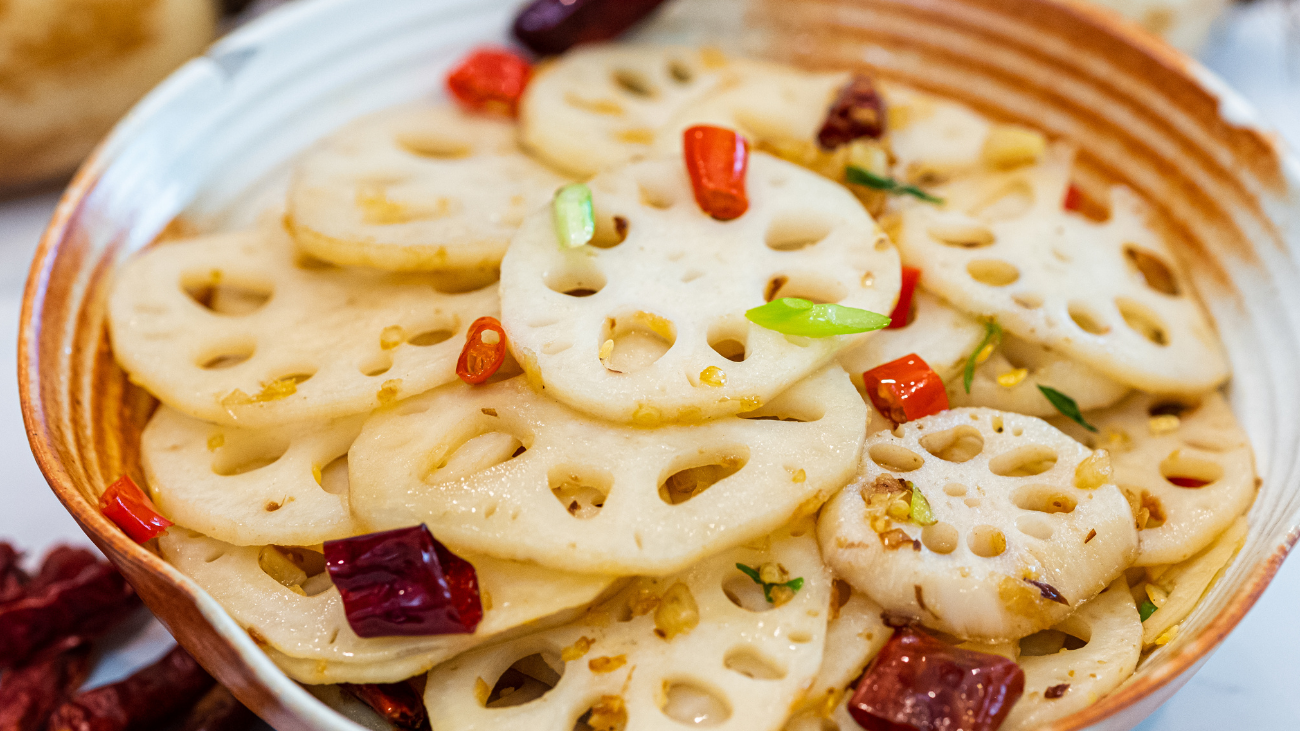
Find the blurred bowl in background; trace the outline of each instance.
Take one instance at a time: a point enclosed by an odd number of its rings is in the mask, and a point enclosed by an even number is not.
[[[1098,4],[1115,10],[1136,22],[1148,31],[1163,38],[1176,48],[1193,55],[1203,46],[1214,22],[1233,0],[1092,0]]]

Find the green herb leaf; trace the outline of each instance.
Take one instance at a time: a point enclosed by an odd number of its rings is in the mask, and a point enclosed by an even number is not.
[[[903,184],[892,178],[879,176],[859,166],[849,165],[845,171],[847,181],[851,184],[864,186],[896,195],[910,195],[927,202],[940,205],[944,204],[944,199],[932,195],[915,186]]]
[[[590,242],[594,236],[595,226],[591,189],[581,182],[564,186],[557,190],[552,205],[554,225],[561,248],[577,248]]]
[[[911,521],[923,527],[933,525],[937,522],[930,505],[919,489],[909,482],[911,489],[911,501],[909,513],[909,517]]]
[[[1148,599],[1141,604],[1138,609],[1141,621],[1145,622],[1150,616],[1156,612],[1157,607]]]
[[[736,568],[753,580],[755,583],[762,584],[762,582],[758,568],[751,567],[737,562]]]
[[[866,332],[882,329],[891,323],[891,317],[865,310],[833,304],[815,304],[808,300],[797,298],[780,298],[746,311],[746,318],[763,327],[783,334],[817,338]]]
[[[1000,343],[1003,331],[1001,327],[994,321],[985,322],[986,331],[985,336],[968,358],[964,370],[963,381],[966,393],[969,394],[972,386],[974,371],[978,363],[980,354],[991,344],[995,349]]]
[[[761,580],[759,569],[739,563],[736,563],[736,568],[749,577],[755,583],[763,586],[764,596],[769,604],[774,603],[771,594],[772,589],[778,586],[784,586],[796,593],[802,588],[804,581],[803,577],[798,577],[782,583],[766,583]]]
[[[1098,432],[1097,428],[1086,421],[1083,417],[1076,402],[1068,396],[1050,387],[1039,385],[1038,388],[1047,399],[1060,413],[1091,432]]]

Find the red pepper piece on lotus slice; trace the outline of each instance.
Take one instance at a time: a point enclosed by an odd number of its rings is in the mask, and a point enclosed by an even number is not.
[[[901,285],[899,297],[896,305],[891,313],[891,323],[884,329],[900,329],[909,324],[912,313],[914,294],[921,273],[920,269],[904,266],[901,270]]]
[[[706,214],[723,221],[733,220],[744,214],[748,208],[746,185],[749,145],[744,137],[729,129],[699,124],[684,131],[684,157],[697,203]]]
[[[949,409],[949,402],[942,379],[917,354],[911,354],[864,372],[863,379],[866,392],[876,409],[883,415],[900,424]]]
[[[507,50],[494,48],[481,48],[473,52],[454,68],[447,78],[447,89],[463,107],[472,111],[488,112],[512,117],[517,114],[518,104],[531,76],[531,66],[526,60]]]
[[[90,644],[82,637],[72,635],[46,648],[28,663],[5,674],[0,680],[0,731],[42,731],[53,711],[70,697],[85,680],[90,670]]]
[[[828,113],[825,121],[818,134],[818,143],[825,149],[833,149],[863,137],[878,139],[885,133],[886,120],[885,105],[870,78],[861,74],[855,74],[839,92]]]
[[[664,0],[535,0],[517,14],[513,27],[513,33],[522,43],[540,55],[558,55],[576,44],[605,41],[615,38],[654,10]]]
[[[351,694],[369,706],[384,719],[398,728],[408,731],[419,731],[430,729],[423,698],[409,682],[387,684],[340,684],[341,689]]]
[[[141,489],[129,476],[123,475],[108,488],[100,498],[99,503],[100,511],[126,533],[132,540],[142,544],[160,535],[174,524],[158,513],[151,502]]]
[[[118,682],[80,693],[56,709],[49,720],[48,731],[143,731],[161,726],[174,719],[176,715],[188,709],[215,684],[214,679],[184,650],[177,646],[155,663]]]
[[[466,341],[458,360],[456,371],[461,380],[468,384],[475,385],[484,383],[499,370],[505,359],[507,348],[506,334],[499,321],[492,317],[481,317],[474,321],[467,332]]]
[[[1081,191],[1075,184],[1071,183],[1068,187],[1063,200],[1062,206],[1064,210],[1075,211],[1079,211],[1083,205],[1083,196]]]
[[[848,704],[848,712],[866,731],[930,731],[934,729],[960,729],[964,731],[996,731],[1024,690],[1024,673],[1017,663],[1004,657],[957,648],[918,631],[905,628],[898,631],[882,649],[859,683]]]
[[[349,624],[358,636],[365,638],[387,636],[418,636],[473,633],[483,614],[475,569],[470,563],[452,553],[432,536],[426,526],[413,527],[324,542],[324,554],[329,575],[340,592]]]

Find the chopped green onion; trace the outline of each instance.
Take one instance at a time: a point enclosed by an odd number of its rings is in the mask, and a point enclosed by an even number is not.
[[[585,184],[577,183],[563,186],[557,191],[553,200],[553,216],[555,229],[561,248],[575,248],[588,244],[594,236],[595,226],[591,189]]]
[[[903,184],[892,178],[875,175],[866,169],[853,165],[848,165],[845,171],[847,181],[851,184],[864,186],[896,195],[910,195],[927,202],[940,205],[944,204],[944,199],[932,195],[915,186]]]
[[[783,583],[772,583],[764,582],[761,578],[759,569],[739,563],[736,563],[736,568],[746,575],[757,584],[763,587],[765,599],[769,603],[774,603],[771,594],[772,589],[778,586],[784,586],[796,593],[801,589],[804,582],[803,577],[799,577]]]
[[[746,312],[746,318],[762,327],[788,335],[818,338],[867,332],[882,329],[890,324],[891,317],[865,310],[833,304],[815,304],[809,300],[797,298],[780,298]]]
[[[1086,429],[1093,432],[1098,432],[1097,428],[1086,421],[1083,417],[1076,402],[1068,396],[1052,388],[1039,385],[1038,388],[1057,411]]]
[[[1002,339],[1002,328],[994,321],[985,322],[986,331],[985,336],[968,358],[965,366],[963,380],[966,393],[970,394],[975,368],[981,360],[980,355],[991,346],[995,349]]]
[[[1156,612],[1157,608],[1149,599],[1144,601],[1138,608],[1141,621],[1145,622],[1150,616]]]
[[[907,484],[912,489],[909,516],[911,521],[923,527],[933,525],[938,522],[937,521],[927,500],[916,486],[909,481]]]

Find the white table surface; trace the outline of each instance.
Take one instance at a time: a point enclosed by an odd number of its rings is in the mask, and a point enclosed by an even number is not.
[[[1184,731],[1242,729],[1300,729],[1300,576],[1300,558],[1287,562],[1259,602],[1195,677],[1183,689],[1139,727],[1140,731]],[[7,539],[36,557],[58,542],[89,543],[49,490],[28,449],[17,395],[16,342],[22,289],[30,259],[40,234],[58,198],[53,192],[0,203],[0,456],[6,477],[0,485],[0,539]],[[1263,118],[1300,149],[1300,8],[1289,17],[1280,0],[1263,0],[1253,6],[1233,10],[1217,28],[1201,58],[1257,107]],[[104,656],[88,683],[92,686],[113,681],[161,655],[172,642],[164,629],[150,618],[109,638]]]

